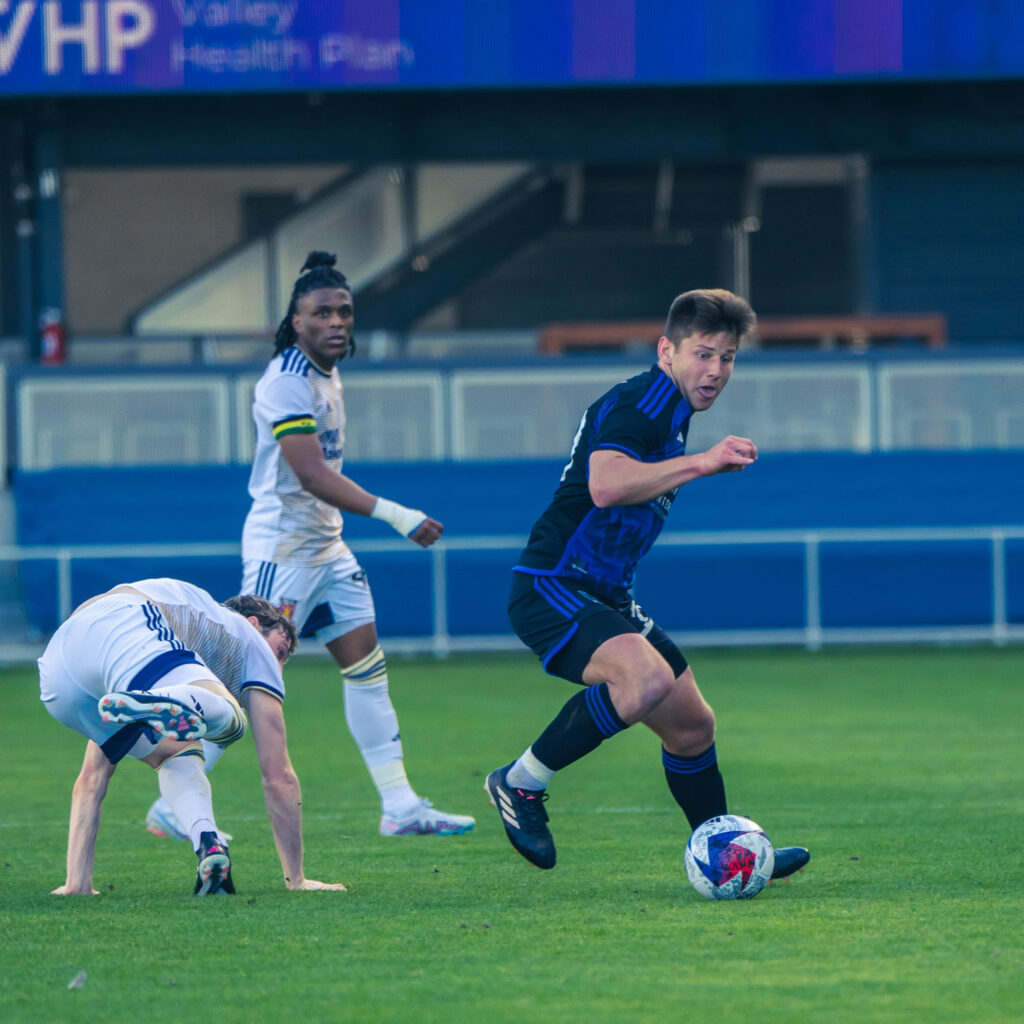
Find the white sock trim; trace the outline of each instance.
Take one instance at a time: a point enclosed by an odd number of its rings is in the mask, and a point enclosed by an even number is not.
[[[528,748],[518,760],[512,765],[507,774],[507,780],[508,784],[517,788],[533,790],[542,790],[547,788],[555,772],[539,761],[533,753],[532,748]]]

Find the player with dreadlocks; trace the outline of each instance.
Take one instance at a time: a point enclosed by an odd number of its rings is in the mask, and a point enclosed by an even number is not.
[[[342,384],[336,363],[355,352],[353,294],[333,254],[311,251],[294,286],[288,310],[276,333],[275,353],[255,390],[253,410],[258,435],[249,488],[253,502],[243,530],[243,593],[262,595],[291,617],[303,636],[316,636],[338,662],[343,679],[346,721],[381,797],[381,835],[452,835],[472,830],[474,818],[439,811],[414,791],[407,780],[396,714],[389,696],[385,658],[378,641],[373,600],[367,577],[342,538],[342,511],[384,520],[405,537],[426,549],[441,537],[443,525],[421,512],[368,492],[342,473],[345,423]],[[174,835],[174,825],[155,804],[148,819],[149,830]]]

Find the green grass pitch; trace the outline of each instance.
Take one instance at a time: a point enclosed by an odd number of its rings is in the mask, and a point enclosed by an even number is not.
[[[455,838],[380,838],[375,795],[344,725],[338,673],[326,660],[300,659],[287,668],[289,741],[304,792],[307,875],[348,884],[348,893],[289,893],[282,887],[250,738],[228,753],[211,775],[219,821],[232,833],[237,897],[201,900],[190,896],[195,862],[191,849],[146,834],[142,819],[156,787],[150,768],[123,763],[111,783],[97,850],[96,897],[58,898],[47,893],[63,881],[67,804],[84,743],[44,713],[31,667],[0,671],[0,720],[3,724],[0,1020],[7,1022],[419,1022],[617,1022],[666,1021],[1017,1023],[1024,1005],[1024,799],[1021,745],[1024,699],[1024,648],[692,651],[696,676],[718,716],[718,748],[733,810],[757,820],[779,845],[805,844],[814,852],[807,872],[769,887],[752,901],[708,903],[688,887],[681,864],[688,827],[667,793],[655,738],[641,727],[617,737],[554,780],[549,806],[559,853],[557,869],[542,873],[513,853],[481,789],[485,773],[521,752],[573,691],[568,684],[546,677],[528,655],[389,661],[412,783],[441,807],[477,815],[476,832]]]

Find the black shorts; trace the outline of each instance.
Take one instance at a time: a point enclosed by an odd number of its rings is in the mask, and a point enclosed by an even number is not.
[[[686,670],[686,658],[658,625],[632,600],[614,606],[580,586],[577,581],[563,577],[537,576],[517,571],[513,573],[509,602],[509,617],[516,634],[541,660],[546,672],[581,685],[583,672],[599,646],[614,636],[630,633],[642,634],[667,661],[677,678]]]

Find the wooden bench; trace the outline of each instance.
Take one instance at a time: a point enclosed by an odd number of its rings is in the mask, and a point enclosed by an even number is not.
[[[754,347],[769,344],[797,343],[811,341],[825,350],[844,345],[861,350],[878,341],[914,338],[930,348],[943,348],[947,341],[946,317],[941,314],[878,314],[859,315],[765,318],[759,319],[753,342]],[[654,345],[663,332],[664,321],[629,321],[625,322],[579,322],[548,325],[539,332],[538,349],[541,354],[560,355],[573,350],[587,349],[622,348],[638,344]]]

